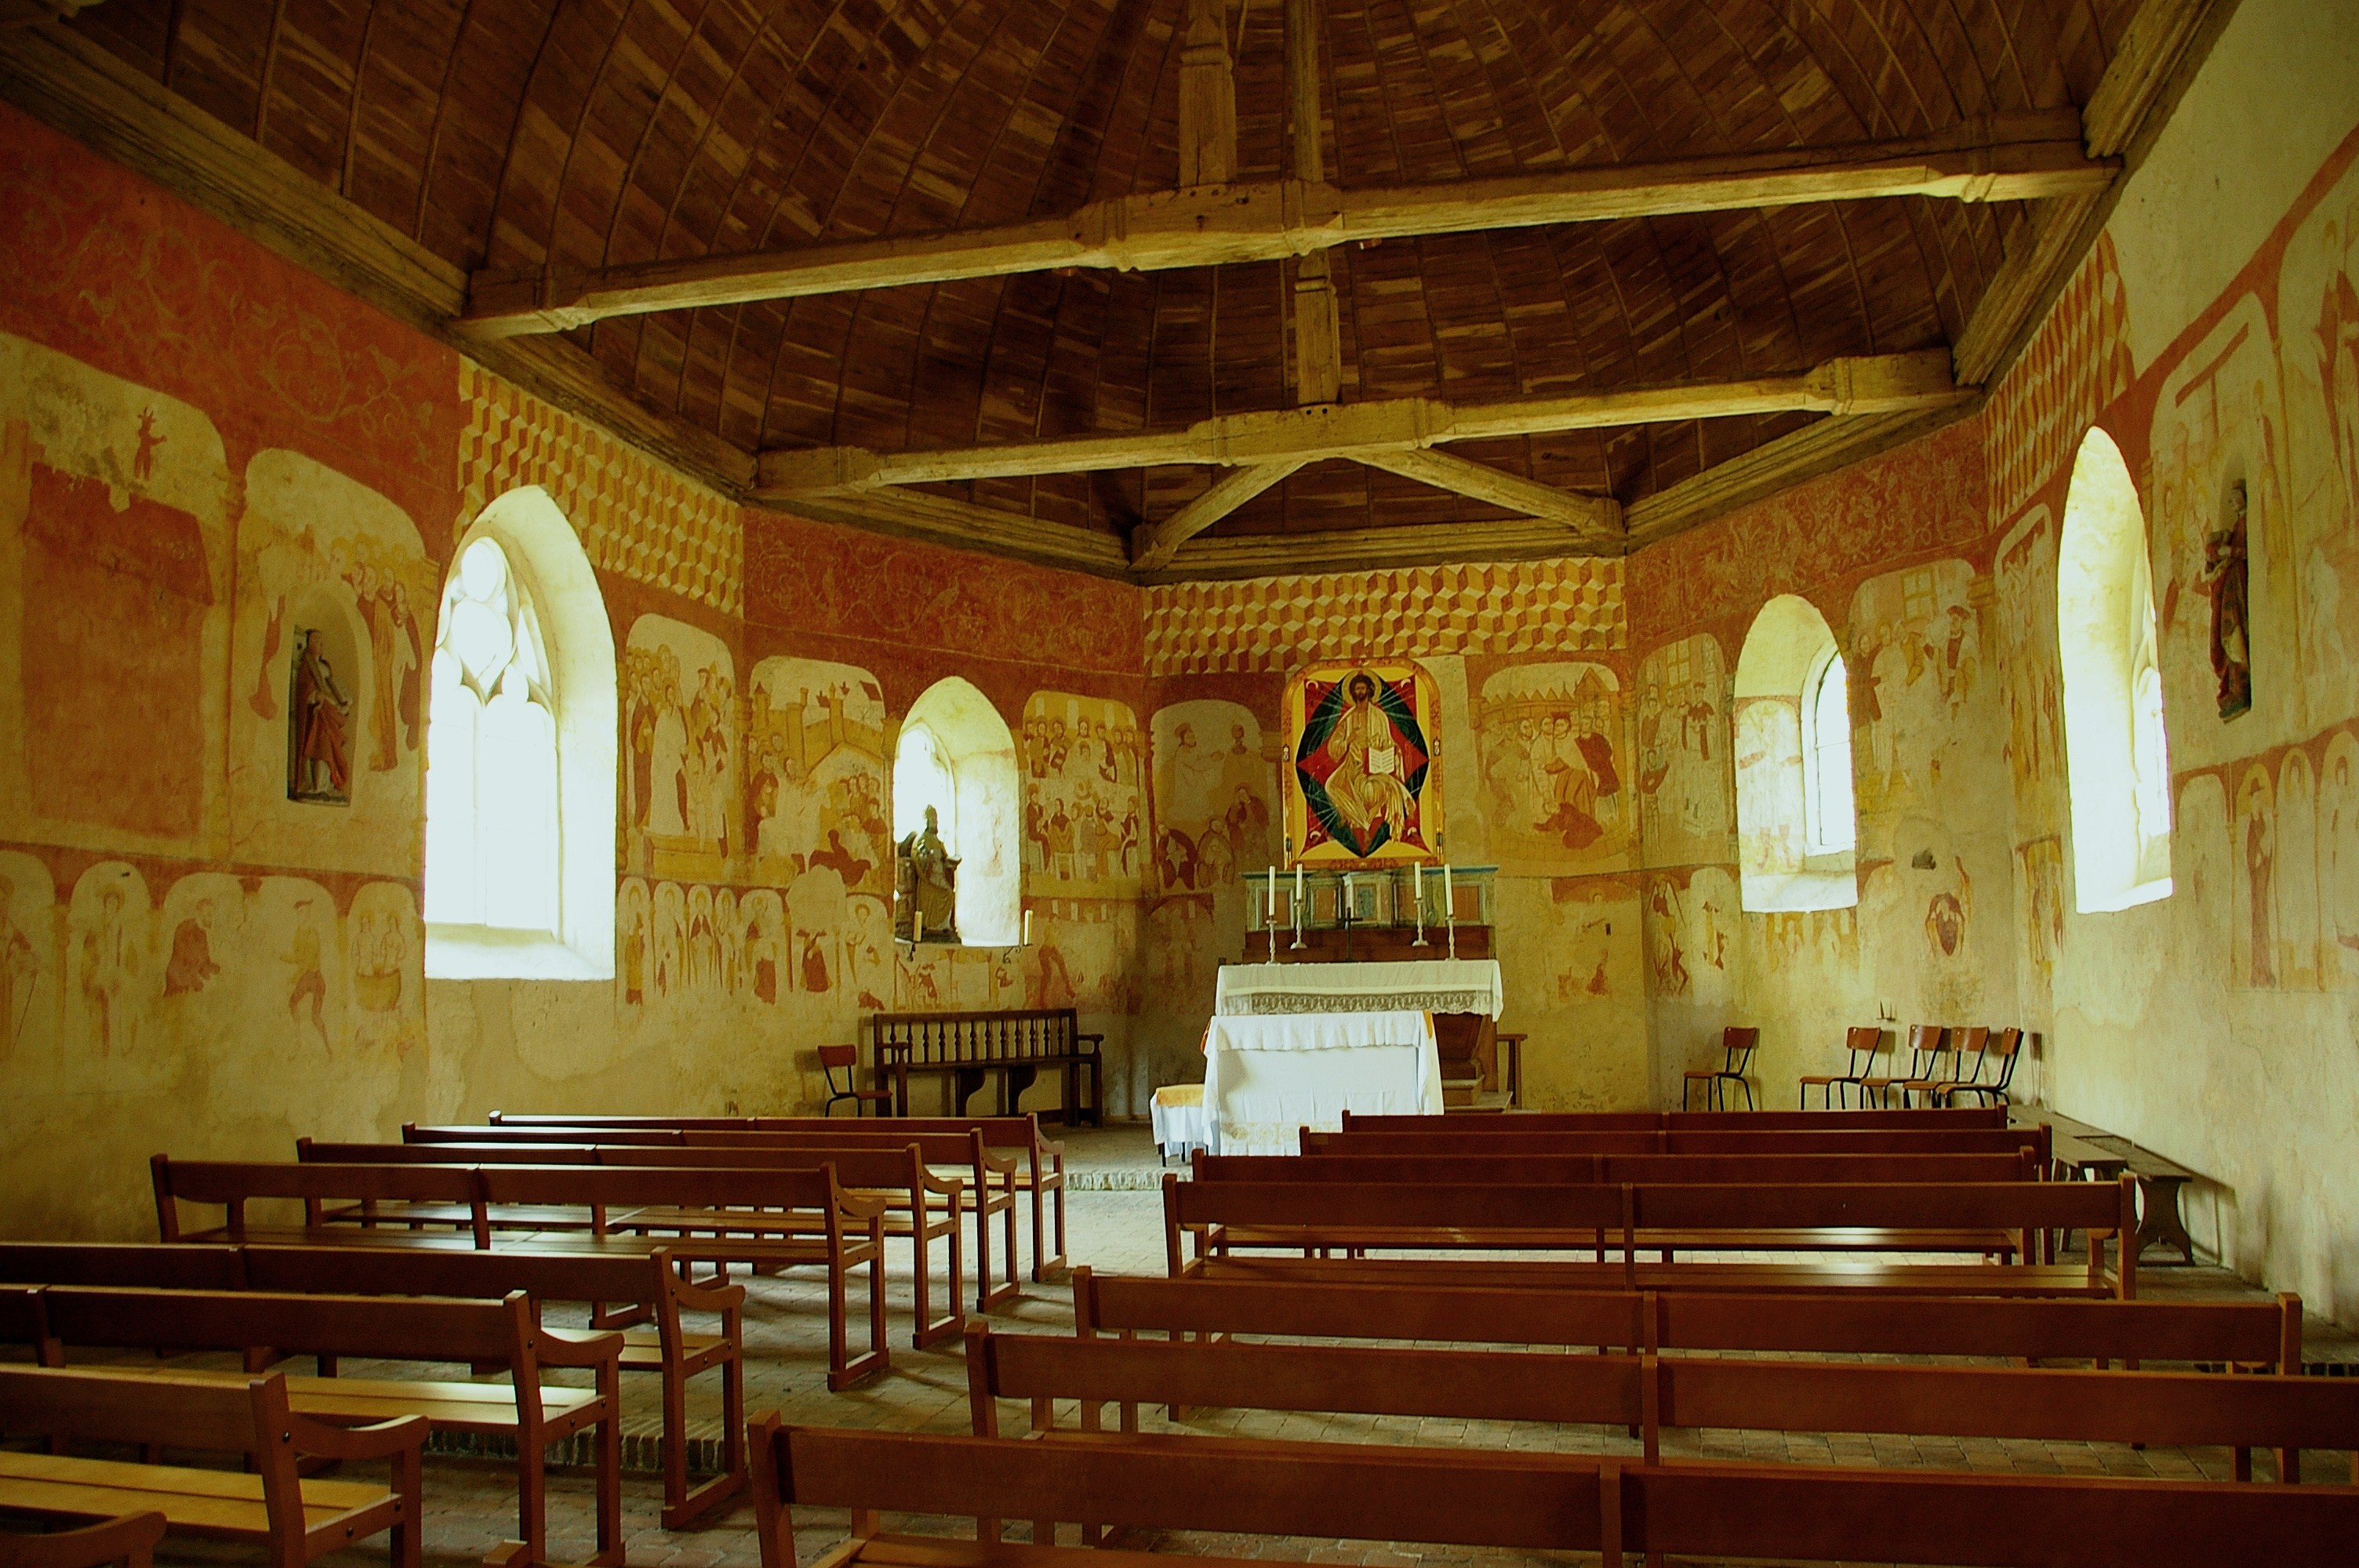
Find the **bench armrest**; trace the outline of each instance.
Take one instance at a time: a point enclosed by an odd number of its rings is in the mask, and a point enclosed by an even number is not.
[[[845,1217],[864,1222],[880,1217],[886,1213],[890,1206],[887,1198],[849,1192],[841,1192],[837,1199],[839,1210]]]
[[[595,1367],[620,1358],[625,1339],[620,1331],[586,1331],[543,1325],[540,1330],[539,1363],[548,1367]]]
[[[287,1416],[289,1441],[299,1454],[342,1460],[379,1459],[420,1450],[431,1428],[431,1422],[425,1416],[412,1415],[363,1426],[352,1427],[329,1424],[298,1413]]]
[[[984,1168],[987,1173],[1012,1175],[1019,1169],[1016,1155],[1000,1156],[986,1149],[982,1152],[981,1160]]]
[[[955,1198],[963,1193],[965,1183],[956,1176],[942,1176],[920,1166],[923,1191]]]
[[[1102,1033],[1081,1033],[1074,1035],[1076,1043],[1088,1042],[1094,1047],[1102,1047],[1104,1037]]]
[[[741,1284],[701,1285],[681,1278],[676,1270],[671,1270],[668,1287],[670,1302],[676,1309],[718,1313],[742,1309],[745,1299],[745,1287]]]

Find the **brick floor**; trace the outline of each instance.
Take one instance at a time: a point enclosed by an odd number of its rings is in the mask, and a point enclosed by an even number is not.
[[[963,1357],[954,1345],[936,1353],[912,1349],[905,1243],[892,1243],[891,1372],[842,1395],[827,1391],[823,1289],[816,1273],[752,1281],[747,1314],[748,1406],[804,1424],[962,1433],[969,1429]],[[1680,1430],[1664,1434],[1669,1455],[2049,1475],[2228,1478],[2227,1452],[1837,1433]],[[1466,1445],[1571,1453],[1635,1454],[1638,1444],[1619,1428],[1200,1410],[1176,1428],[1152,1409],[1141,1413],[1144,1430],[1364,1442]],[[1165,1265],[1153,1161],[1109,1131],[1092,1152],[1120,1184],[1070,1194],[1071,1257],[1103,1272],[1159,1274]],[[513,1470],[499,1461],[431,1454],[426,1469],[427,1561],[445,1567],[473,1563],[515,1530]],[[1566,1561],[1565,1556],[1329,1541],[1279,1541],[1192,1532],[1131,1532],[1120,1544],[1138,1549],[1393,1568],[1501,1568]],[[625,1478],[626,1544],[631,1568],[751,1568],[759,1559],[750,1503],[709,1530],[674,1534],[659,1528],[660,1480],[637,1470]],[[584,1474],[553,1475],[549,1503],[553,1556],[581,1562],[592,1552],[592,1491]],[[1070,1296],[1065,1285],[1027,1283],[1021,1297],[991,1315],[995,1327],[1070,1333]],[[2207,1297],[2257,1294],[2220,1270],[2151,1269],[2141,1277],[2145,1293]],[[651,1377],[625,1379],[629,1462],[653,1466],[658,1427]],[[840,1510],[798,1509],[798,1555],[805,1563],[842,1540],[846,1523]],[[701,1449],[719,1437],[717,1379],[695,1386],[690,1413]],[[2348,1480],[2346,1454],[2308,1454],[2307,1479]],[[2351,1342],[2330,1325],[2320,1325],[2311,1355],[2347,1358]],[[168,1556],[191,1562],[249,1561],[238,1554],[175,1544]],[[339,1568],[383,1563],[381,1548],[330,1559]],[[1026,1413],[1009,1406],[1005,1430],[1026,1431]],[[906,1521],[906,1528],[951,1530],[948,1521]]]

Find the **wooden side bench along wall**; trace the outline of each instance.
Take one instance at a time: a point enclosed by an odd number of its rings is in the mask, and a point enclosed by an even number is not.
[[[1000,1078],[1001,1115],[1015,1114],[1022,1094],[1046,1067],[1062,1072],[1064,1119],[1070,1126],[1085,1116],[1092,1125],[1103,1124],[1103,1036],[1081,1032],[1075,1009],[871,1014],[866,1022],[877,1086],[892,1086],[894,1115],[906,1116],[909,1108],[908,1080],[913,1073],[950,1077],[952,1102],[960,1113],[993,1074]],[[1085,1098],[1081,1088],[1083,1077],[1089,1082]]]
[[[1530,1552],[1600,1552],[1607,1568],[1640,1552],[1738,1558],[2071,1565],[2074,1568],[2211,1568],[2224,1563],[2340,1563],[2359,1530],[2359,1488],[1951,1475],[1726,1465],[1656,1465],[1575,1456],[1358,1444],[1288,1444],[1206,1437],[1170,1443],[1114,1438],[1074,1444],[787,1427],[771,1412],[754,1425],[756,1491],[763,1568],[796,1568],[792,1504],[850,1509],[852,1540],[824,1559],[830,1568],[1079,1568],[1108,1561],[1103,1552],[1038,1544],[880,1535],[880,1513],[1095,1521],[1114,1527],[1500,1547]],[[1203,1568],[1241,1568],[1242,1559],[1207,1558]]]
[[[618,1375],[622,1336],[543,1326],[535,1305],[521,1290],[499,1301],[402,1298],[51,1285],[41,1292],[50,1344],[43,1349],[49,1365],[62,1366],[66,1348],[244,1351],[252,1375],[282,1356],[360,1357],[400,1361],[458,1362],[508,1369],[508,1383],[289,1376],[284,1385],[291,1410],[303,1418],[340,1426],[366,1426],[413,1416],[451,1431],[512,1439],[516,1446],[519,1530],[538,1562],[547,1560],[545,1449],[582,1431],[594,1433],[597,1564],[622,1563]],[[107,1368],[90,1373],[134,1383],[245,1380],[239,1374]],[[542,1368],[587,1368],[595,1379],[590,1390],[542,1384]]]
[[[0,1509],[39,1519],[90,1519],[152,1510],[163,1514],[169,1532],[263,1545],[271,1568],[295,1568],[389,1531],[396,1568],[418,1568],[420,1563],[421,1449],[429,1423],[411,1417],[359,1428],[336,1427],[292,1412],[284,1377],[274,1375],[233,1383],[123,1379],[48,1368],[0,1366],[0,1435],[67,1436],[107,1443],[245,1454],[245,1474],[43,1454],[0,1453]],[[390,1463],[391,1484],[298,1476],[301,1456]]]

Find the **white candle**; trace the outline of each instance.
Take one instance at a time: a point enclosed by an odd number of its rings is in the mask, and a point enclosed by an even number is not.
[[[913,944],[922,941],[923,930],[923,918],[921,910],[913,912]]]
[[[1413,887],[1415,902],[1421,910],[1422,901],[1422,862],[1416,862],[1413,867]]]
[[[1034,912],[1028,909],[1023,912],[1022,931],[1022,946],[1030,946],[1033,941],[1033,926]]]
[[[1266,923],[1274,922],[1277,894],[1277,868],[1273,862],[1268,869],[1267,877],[1266,908]]]
[[[1296,905],[1299,907],[1304,892],[1304,870],[1299,863],[1295,870],[1295,879],[1294,898]]]
[[[1446,862],[1442,870],[1445,920],[1454,923],[1454,910],[1453,889],[1451,868]]]

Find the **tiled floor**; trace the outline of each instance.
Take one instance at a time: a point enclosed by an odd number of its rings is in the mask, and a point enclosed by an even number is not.
[[[904,1244],[894,1243],[889,1324],[894,1338],[890,1373],[842,1395],[827,1391],[823,1291],[816,1275],[756,1280],[748,1289],[748,1408],[778,1410],[789,1422],[962,1433],[969,1428],[964,1358],[955,1344],[931,1353],[911,1349]],[[2226,1477],[2225,1451],[2138,1450],[2090,1444],[1938,1440],[1853,1435],[1684,1430],[1667,1435],[1667,1452],[1679,1455],[1964,1469],[2033,1474]],[[1155,1155],[1143,1129],[1115,1129],[1073,1141],[1075,1169],[1105,1173],[1070,1195],[1072,1259],[1105,1272],[1160,1274],[1164,1258]],[[1200,1410],[1183,1430],[1204,1433],[1636,1454],[1637,1444],[1618,1429]],[[427,1559],[444,1566],[473,1563],[515,1530],[513,1470],[499,1462],[436,1456],[427,1465]],[[708,1530],[673,1534],[658,1528],[660,1482],[640,1471],[625,1477],[626,1546],[632,1568],[747,1568],[759,1561],[750,1504]],[[1522,1554],[1326,1541],[1280,1541],[1180,1534],[1133,1537],[1122,1544],[1168,1551],[1424,1568],[1514,1568]],[[549,1504],[553,1555],[579,1563],[591,1553],[592,1490],[585,1476],[553,1476]],[[1027,1282],[1021,1298],[991,1315],[995,1329],[1071,1332],[1068,1287]],[[2147,1294],[2201,1297],[2256,1294],[2221,1270],[2152,1269],[2141,1277]],[[657,1430],[652,1379],[626,1382],[632,1457],[652,1465]],[[845,1523],[840,1511],[797,1510],[799,1555],[805,1563],[842,1540]],[[701,1387],[690,1410],[701,1440],[719,1437],[717,1387]],[[2304,1473],[2318,1480],[2348,1480],[2347,1455],[2312,1454]],[[2317,1325],[2312,1356],[2348,1359],[2351,1342],[2328,1325]],[[338,1568],[382,1563],[381,1550],[343,1554]],[[1025,1431],[1026,1415],[1011,1405],[1003,1416],[1010,1432]],[[1027,1267],[1029,1220],[1020,1215]],[[1150,1411],[1146,1427],[1170,1429]]]

